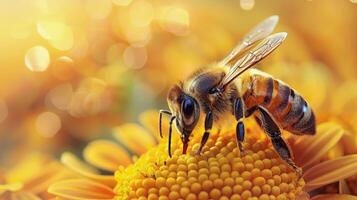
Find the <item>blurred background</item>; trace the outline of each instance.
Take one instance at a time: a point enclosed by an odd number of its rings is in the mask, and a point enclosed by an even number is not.
[[[58,155],[65,150],[79,151],[87,142],[96,138],[107,137],[114,127],[126,122],[135,122],[139,114],[144,110],[166,108],[166,92],[173,83],[184,78],[196,69],[223,58],[249,29],[268,16],[279,15],[281,19],[276,31],[285,31],[289,34],[287,39],[279,49],[267,59],[259,64],[259,68],[288,83],[308,99],[317,114],[318,121],[335,120],[342,121],[345,127],[354,133],[357,127],[353,122],[357,117],[357,58],[357,0],[327,1],[308,0],[292,1],[278,0],[274,1],[236,0],[183,0],[31,0],[0,0],[0,167],[5,169],[17,162],[28,152],[42,152],[52,155]]]

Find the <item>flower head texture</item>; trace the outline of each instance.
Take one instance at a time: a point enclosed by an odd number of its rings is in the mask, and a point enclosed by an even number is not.
[[[97,168],[108,171],[110,175],[101,175],[95,168],[81,161],[72,154],[66,153],[62,155],[62,162],[79,176],[66,180],[57,182],[49,187],[49,192],[59,197],[63,197],[67,199],[252,199],[310,199],[310,194],[314,194],[312,198],[329,199],[329,195],[315,196],[317,189],[352,176],[357,173],[357,155],[340,156],[333,159],[326,159],[326,155],[331,151],[346,132],[337,123],[326,123],[319,125],[315,136],[293,136],[289,134],[284,134],[286,140],[295,156],[295,162],[304,169],[304,176],[299,179],[296,174],[285,162],[281,160],[273,149],[270,141],[254,120],[245,120],[247,135],[244,145],[245,151],[244,155],[240,155],[235,139],[235,133],[230,129],[223,131],[212,130],[211,137],[202,151],[201,155],[196,155],[195,151],[199,146],[201,136],[199,128],[191,139],[187,155],[182,155],[182,145],[175,130],[172,145],[173,155],[170,159],[167,150],[167,138],[159,139],[157,132],[157,112],[148,111],[142,114],[140,118],[146,129],[136,124],[124,124],[114,130],[114,137],[119,140],[119,144],[106,140],[96,140],[89,144],[83,151],[83,156],[86,161]],[[346,195],[335,195],[334,198],[342,198]],[[164,123],[164,130],[168,130],[168,125]]]
[[[235,134],[233,131],[213,133],[207,143],[201,155],[196,155],[195,152],[201,139],[201,135],[197,134],[193,137],[186,156],[181,153],[181,141],[177,139],[173,141],[174,154],[170,159],[167,154],[167,143],[163,142],[151,149],[137,160],[135,164],[125,169],[117,171],[115,176],[119,184],[117,186],[115,190],[118,195],[118,199],[139,199],[144,197],[150,199],[223,199],[247,199],[253,197],[264,199],[276,198],[281,199],[295,199],[297,195],[301,192],[304,184],[303,180],[298,178],[293,170],[289,168],[287,164],[280,160],[278,156],[274,151],[269,141],[266,137],[261,137],[263,133],[249,121],[246,123],[248,128],[247,133],[248,137],[245,146],[246,152],[241,156],[235,140]]]

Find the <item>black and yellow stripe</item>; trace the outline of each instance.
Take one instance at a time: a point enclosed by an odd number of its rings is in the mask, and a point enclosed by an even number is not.
[[[304,98],[286,84],[279,80],[275,79],[269,75],[254,69],[241,77],[241,92],[245,105],[248,110],[255,107],[260,106],[264,108],[269,112],[280,127],[295,134],[315,134],[315,117],[313,111]]]

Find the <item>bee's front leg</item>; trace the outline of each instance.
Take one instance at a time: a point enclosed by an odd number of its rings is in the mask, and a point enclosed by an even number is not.
[[[302,174],[302,170],[296,165],[292,159],[292,157],[288,146],[281,136],[281,133],[279,128],[277,125],[268,113],[263,108],[259,107],[258,108],[259,112],[260,110],[261,116],[261,126],[269,137],[270,137],[272,142],[273,146],[281,158],[289,165],[301,176]]]
[[[170,120],[169,126],[168,141],[168,153],[170,158],[172,157],[171,150],[172,130],[172,124],[176,118],[175,116],[172,116]]]
[[[201,143],[199,148],[196,152],[197,155],[201,155],[200,154],[204,146],[208,140],[210,133],[209,131],[212,129],[213,123],[213,116],[211,111],[208,111],[205,118],[205,123],[204,125],[205,131],[201,140]]]
[[[239,150],[240,150],[241,156],[244,152],[243,145],[245,133],[245,129],[244,124],[242,121],[242,120],[244,116],[244,106],[242,98],[237,98],[234,103],[233,106],[233,112],[235,117],[238,122],[236,128],[236,138]]]
[[[166,110],[160,110],[159,113],[159,129],[160,137],[163,138],[162,129],[162,114],[166,114],[172,116],[172,113],[170,111]]]

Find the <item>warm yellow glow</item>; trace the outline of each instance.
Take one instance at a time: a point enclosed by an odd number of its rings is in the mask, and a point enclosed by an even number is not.
[[[240,0],[240,5],[243,10],[249,10],[253,9],[255,2],[255,0]]]
[[[103,80],[96,78],[90,77],[82,80],[79,86],[72,96],[71,101],[69,105],[68,110],[71,115],[75,117],[81,117],[89,115],[94,115],[99,113],[106,109],[110,100],[110,96],[107,91],[106,84]]]
[[[129,5],[132,1],[133,0],[112,0],[112,2],[116,5],[121,6],[125,6]]]
[[[130,46],[126,48],[123,55],[124,63],[129,67],[137,69],[143,67],[145,64],[147,60],[147,54],[145,48],[138,48]]]
[[[130,10],[130,22],[135,26],[141,27],[146,26],[148,26],[153,18],[154,10],[153,6],[148,2],[146,1],[136,1],[131,5]]]
[[[74,38],[72,30],[69,26],[61,22],[52,20],[42,20],[37,23],[37,30],[38,32],[43,38],[48,40],[51,45],[55,48],[63,51],[68,50],[72,48],[74,43]]]
[[[0,123],[4,121],[7,117],[8,115],[8,109],[5,101],[0,99]]]
[[[61,121],[59,117],[55,113],[51,112],[43,112],[37,117],[36,124],[36,129],[39,135],[40,135],[47,138],[53,137],[60,129],[61,127]]]
[[[25,56],[25,63],[28,68],[32,71],[45,71],[48,67],[50,63],[50,56],[48,51],[45,47],[41,46],[37,46],[30,48],[27,52]]]
[[[89,42],[87,36],[87,32],[86,34],[83,30],[82,32],[77,32],[76,35],[74,44],[72,49],[71,50],[71,54],[73,57],[74,58],[81,58],[85,57],[88,53],[89,46]]]
[[[63,84],[54,88],[49,92],[48,96],[51,103],[57,108],[61,110],[65,110],[67,109],[72,97],[73,93],[73,89],[71,84]]]
[[[136,3],[131,6],[129,12],[117,12],[114,20],[112,26],[115,34],[126,39],[127,42],[134,46],[144,46],[150,41],[151,37],[151,29],[150,23],[153,19],[152,12],[153,12],[151,4],[142,2],[140,3]],[[134,7],[139,7],[138,9],[143,11],[145,13],[139,13]]]
[[[188,30],[190,22],[189,18],[189,14],[185,9],[177,7],[163,7],[160,12],[159,19],[162,20],[162,25],[163,27],[166,31],[171,32],[178,35],[184,35],[188,33]]]
[[[20,23],[12,23],[9,27],[9,33],[13,38],[18,39],[24,39],[28,37],[31,33],[32,24],[25,21],[21,21]]]
[[[127,37],[128,42],[134,46],[144,46],[148,43],[151,38],[151,32],[149,27],[135,27],[129,26],[125,28],[124,27],[125,35],[126,39]]]
[[[64,56],[57,58],[53,63],[53,65],[51,65],[51,71],[54,77],[55,77],[60,80],[70,80],[74,75],[74,65],[73,61],[70,57]]]
[[[357,0],[349,0],[353,3],[357,3]]]
[[[48,0],[33,0],[34,5],[38,11],[39,11],[45,14],[48,14],[49,8]]]
[[[50,40],[55,39],[60,37],[64,30],[66,25],[65,24],[58,21],[50,20],[41,20],[36,23],[37,32],[45,39]]]
[[[111,11],[112,7],[112,3],[111,0],[86,0],[85,9],[87,13],[91,18],[96,19],[103,19],[107,17]]]
[[[119,62],[123,59],[122,58],[123,53],[125,46],[126,45],[119,43],[111,45],[109,48],[108,47],[106,58],[107,62],[112,64],[113,63]]]

